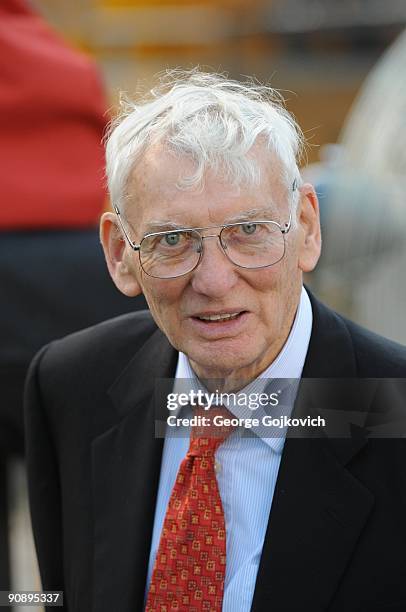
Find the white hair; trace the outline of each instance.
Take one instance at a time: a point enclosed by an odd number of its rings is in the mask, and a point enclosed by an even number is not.
[[[111,124],[106,140],[106,173],[112,204],[121,211],[128,196],[127,187],[131,173],[149,146],[160,143],[180,156],[186,156],[194,162],[195,170],[192,175],[179,177],[177,187],[181,189],[202,188],[207,170],[213,171],[234,185],[246,184],[257,185],[261,180],[259,167],[254,158],[249,152],[255,143],[260,142],[281,162],[284,183],[290,193],[293,184],[300,184],[300,175],[297,163],[304,141],[302,133],[296,122],[284,107],[281,95],[271,87],[259,84],[252,79],[244,82],[229,79],[224,75],[203,72],[196,68],[189,71],[178,70],[167,71],[161,77],[159,85],[138,103],[125,99],[121,104],[121,113]]]

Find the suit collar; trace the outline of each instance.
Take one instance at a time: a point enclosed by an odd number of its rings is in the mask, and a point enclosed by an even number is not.
[[[177,359],[177,353],[162,332],[158,328],[137,352],[110,388],[108,392],[113,402],[117,413],[120,418],[124,417],[136,409],[137,404],[147,402],[158,392],[161,396],[162,385],[157,384],[157,380],[173,378],[175,374]]]
[[[313,326],[307,354],[302,374],[303,378],[352,378],[357,376],[357,370],[354,350],[350,333],[343,319],[336,313],[328,308],[316,299],[312,293],[307,289],[313,311]]]
[[[371,402],[372,382],[359,379],[355,352],[352,337],[344,319],[320,302],[308,290],[313,312],[313,327],[295,408],[295,416],[307,414],[326,416],[327,422],[325,441],[336,458],[344,465],[363,448],[367,441],[367,432],[364,428]],[[314,435],[320,435],[320,431],[314,431]]]

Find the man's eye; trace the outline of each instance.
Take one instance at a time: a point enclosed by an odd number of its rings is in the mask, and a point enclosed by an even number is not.
[[[178,245],[180,241],[180,237],[179,233],[171,233],[165,235],[164,238],[165,243],[169,246],[174,246]]]
[[[243,224],[241,227],[244,234],[251,235],[256,232],[257,226],[255,223],[246,223],[248,224]]]

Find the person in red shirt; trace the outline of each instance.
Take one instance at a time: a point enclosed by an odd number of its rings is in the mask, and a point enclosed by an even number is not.
[[[103,150],[101,141],[108,118],[106,112],[107,105],[100,77],[92,60],[68,46],[24,0],[2,0],[0,7],[0,177],[3,204],[0,208],[0,230],[36,228],[86,227],[96,224],[105,201],[103,181]]]
[[[32,356],[45,343],[107,318],[142,307],[146,302],[126,298],[113,288],[106,272],[97,230],[98,220],[106,202],[102,137],[108,118],[106,111],[107,104],[100,77],[94,62],[65,43],[24,0],[0,0],[0,183],[1,195],[0,218],[0,498],[0,591],[9,589],[6,481],[6,461],[9,454],[23,451],[22,399],[25,374]]]

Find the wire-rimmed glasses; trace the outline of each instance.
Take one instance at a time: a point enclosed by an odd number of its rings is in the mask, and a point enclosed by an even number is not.
[[[291,228],[291,217],[288,223],[283,226],[274,221],[248,221],[216,226],[196,228],[186,228],[156,232],[145,235],[138,246],[131,240],[121,224],[123,231],[131,248],[139,253],[140,264],[145,273],[150,276],[163,279],[175,278],[190,273],[198,266],[203,255],[203,241],[208,238],[218,238],[223,251],[229,260],[235,265],[242,268],[251,269],[265,268],[276,264],[285,256],[285,236]],[[199,232],[221,228],[219,233],[206,235]]]
[[[199,264],[202,258],[204,249],[204,240],[208,238],[218,238],[221,248],[230,262],[239,267],[247,269],[257,269],[270,267],[282,260],[285,254],[285,236],[291,228],[292,222],[292,211],[290,210],[288,223],[282,225],[275,221],[263,220],[250,220],[216,226],[185,228],[161,231],[146,234],[138,245],[131,240],[124,226],[119,209],[114,206],[123,233],[128,243],[133,250],[138,252],[141,267],[146,274],[152,277],[163,279],[171,279],[185,275],[193,271]],[[201,235],[201,232],[221,228],[218,233]],[[295,181],[292,190],[296,189]]]

